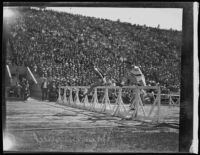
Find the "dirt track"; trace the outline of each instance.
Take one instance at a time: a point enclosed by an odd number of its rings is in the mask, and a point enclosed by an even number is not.
[[[44,102],[33,99],[31,99],[25,103],[20,101],[7,101],[6,110],[7,114],[6,123],[7,128],[4,133],[8,133],[13,138],[13,146],[10,151],[37,151],[44,152],[42,151],[75,152],[73,151],[80,152],[178,152],[178,121],[177,117],[168,115],[168,122],[159,124],[140,122],[142,121],[124,120],[118,117],[104,116],[106,115],[69,107],[57,104],[53,102]],[[174,113],[178,113],[178,110],[174,110],[172,106],[170,111],[174,111]]]

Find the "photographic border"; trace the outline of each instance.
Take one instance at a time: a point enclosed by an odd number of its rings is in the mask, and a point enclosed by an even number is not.
[[[193,73],[194,72],[193,59],[194,59],[193,54],[194,49],[193,45],[194,41],[193,36],[194,36],[193,21],[193,2],[5,2],[2,6],[18,6],[22,7],[29,6],[36,6],[55,7],[53,6],[60,7],[119,7],[127,8],[125,7],[142,8],[182,8],[183,10],[182,32],[181,63],[181,82],[180,117],[179,141],[179,152],[189,152],[190,147],[192,143],[193,137],[193,123],[194,115],[193,117],[194,102],[193,93],[194,95],[193,84],[193,78],[194,80]],[[6,54],[6,45],[7,35],[3,30],[3,41],[2,64],[2,126],[4,130],[6,125],[5,122],[6,116],[5,93],[5,77],[4,77],[6,70],[5,62]]]

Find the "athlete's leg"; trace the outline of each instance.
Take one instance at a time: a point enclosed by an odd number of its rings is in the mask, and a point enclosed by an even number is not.
[[[128,93],[130,93],[130,110],[135,110],[135,103],[133,103],[135,99],[136,95],[134,90],[132,90]]]
[[[132,91],[131,95],[132,93],[131,97],[131,101],[130,104],[131,102],[130,106],[130,110],[135,110],[135,104],[133,104],[133,102],[135,98],[135,93],[134,95]]]
[[[102,85],[102,81],[97,81],[96,83],[92,84],[90,88],[88,90],[83,96],[84,97],[92,92],[92,91],[95,87],[100,86]]]
[[[144,106],[145,102],[145,99],[148,97],[146,92],[142,89],[141,92],[140,96],[141,98],[142,103]]]

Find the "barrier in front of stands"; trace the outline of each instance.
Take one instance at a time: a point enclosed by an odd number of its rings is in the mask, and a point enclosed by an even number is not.
[[[160,119],[160,99],[161,101],[160,87],[158,86],[126,86],[122,87],[106,86],[101,86],[94,88],[92,95],[90,99],[86,94],[85,98],[81,99],[80,91],[85,92],[86,92],[89,87],[85,86],[66,86],[64,87],[59,87],[59,94],[58,98],[57,103],[72,107],[77,108],[88,110],[94,112],[102,113],[110,116],[114,116],[123,118],[136,119],[148,119],[154,121],[159,121]],[[153,103],[147,107],[146,107],[142,101],[141,96],[141,90],[144,89],[154,89],[158,92]],[[125,104],[122,97],[124,92],[126,92],[127,91],[132,91],[132,95],[134,96],[131,103],[127,104]],[[111,92],[114,90],[116,93],[116,99],[111,103],[110,99],[109,98],[109,91]],[[98,95],[99,91],[100,89],[103,90],[103,96]],[[98,100],[98,96],[102,98],[102,100]],[[134,105],[134,110],[130,109],[130,107],[133,107]],[[61,93],[61,89],[62,91],[64,93]],[[157,110],[154,109],[157,107]],[[69,94],[68,96],[65,94]]]

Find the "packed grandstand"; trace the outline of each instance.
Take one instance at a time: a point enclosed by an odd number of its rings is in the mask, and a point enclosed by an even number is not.
[[[112,21],[110,20],[71,14],[63,12],[58,12],[50,10],[46,10],[27,8],[18,10],[19,14],[14,19],[9,26],[9,36],[10,52],[7,56],[7,64],[10,64],[20,66],[28,66],[34,74],[36,74],[41,77],[49,77],[62,85],[87,86],[94,82],[94,74],[88,70],[89,63],[93,63],[104,72],[107,77],[111,79],[114,78],[120,81],[124,74],[126,67],[122,60],[123,59],[127,58],[134,64],[140,66],[141,70],[145,76],[146,82],[148,84],[154,81],[167,89],[174,91],[178,91],[180,88],[181,54],[181,42],[182,32],[175,30],[166,30],[138,25],[133,25],[129,23],[124,23],[119,21]]]

